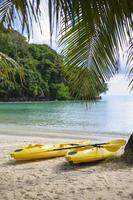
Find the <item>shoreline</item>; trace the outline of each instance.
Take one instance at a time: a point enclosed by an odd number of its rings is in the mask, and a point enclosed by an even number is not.
[[[49,200],[93,200],[91,199],[98,200],[122,200],[132,200],[133,198],[132,183],[133,185],[133,167],[126,166],[122,163],[114,162],[102,162],[90,164],[89,163],[77,165],[73,165],[67,162],[63,157],[52,159],[44,159],[35,161],[25,162],[17,162],[10,157],[10,152],[23,145],[31,143],[60,143],[69,142],[73,140],[79,139],[73,133],[73,137],[70,137],[70,133],[62,133],[65,135],[61,137],[61,133],[48,133],[42,137],[34,134],[31,137],[31,133],[33,133],[33,129],[25,127],[17,127],[15,132],[13,134],[14,129],[8,126],[4,128],[4,135],[1,128],[0,133],[0,191],[0,195],[2,200],[44,200],[42,199]],[[20,133],[27,134],[29,130],[31,131],[29,135],[19,135]],[[34,129],[34,133],[35,133],[37,129]],[[24,130],[28,130],[25,133]],[[41,132],[43,130],[37,130]]]
[[[94,141],[103,142],[106,140],[117,139],[119,138],[128,139],[130,135],[130,133],[117,133],[107,132],[109,133],[103,132],[92,132],[76,130],[66,130],[60,129],[60,130],[52,128],[47,128],[35,126],[36,127],[30,126],[19,125],[13,124],[0,124],[0,135],[18,136],[23,137],[23,136],[30,137],[50,138],[55,139],[53,138],[66,139],[73,139],[77,140],[82,139],[89,139]]]
[[[55,99],[47,97],[48,98],[44,97],[38,97],[40,96],[36,97],[32,97],[24,96],[22,97],[17,97],[13,98],[15,97],[5,98],[1,98],[0,96],[0,102],[3,103],[11,103],[22,102],[20,103],[25,102],[23,103],[28,102],[43,102],[58,101],[75,101],[75,100],[74,98],[64,99]],[[96,96],[98,97],[95,97],[89,100],[91,101],[95,100],[94,101],[100,100],[103,98],[100,96]],[[76,101],[80,101],[82,100],[78,100]]]

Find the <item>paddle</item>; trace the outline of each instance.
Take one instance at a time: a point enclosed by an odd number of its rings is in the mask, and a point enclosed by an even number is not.
[[[81,145],[73,147],[58,148],[57,150],[57,148],[55,149],[48,150],[48,152],[51,151],[58,151],[65,150],[74,149],[78,148],[89,147],[89,146],[93,148],[93,147],[106,148],[108,150],[113,152],[118,150],[120,147],[126,143],[126,141],[122,140],[113,140],[107,143],[105,143],[91,144]],[[116,142],[119,141],[118,143]],[[107,146],[104,146],[105,145]]]

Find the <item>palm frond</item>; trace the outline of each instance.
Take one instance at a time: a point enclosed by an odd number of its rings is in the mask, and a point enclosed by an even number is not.
[[[62,1],[62,0],[55,1],[49,0],[50,11],[50,20],[55,20],[53,13],[54,9],[58,12],[58,16],[56,13],[56,21],[61,20],[60,32],[61,36],[61,43],[64,48],[63,52],[66,65],[74,65],[79,69],[80,67],[80,72],[84,74],[84,69],[89,71],[88,75],[89,77],[91,73],[92,80],[88,77],[88,84],[91,84],[93,79],[95,86],[95,80],[97,80],[97,83],[101,83],[101,79],[104,84],[107,80],[119,70],[117,65],[119,57],[119,46],[122,48],[128,44],[130,38],[132,38],[133,26],[133,20],[132,16],[133,8],[133,2],[129,0],[121,0],[123,1],[115,0],[87,0],[74,0],[70,1],[66,0]],[[82,76],[80,75],[79,79],[82,84],[84,77],[86,81],[86,75]],[[79,82],[72,85],[74,89],[78,88]],[[75,75],[76,77],[76,70]],[[78,75],[78,69],[77,72]]]
[[[63,45],[64,51],[63,51],[65,59],[66,64],[71,66],[75,65],[76,69],[81,69],[80,73],[87,73],[89,77],[92,76],[95,84],[95,80],[97,80],[98,83],[105,82],[118,70],[115,65],[118,59],[118,53],[119,46],[122,48],[127,45],[132,38],[133,28],[133,1],[129,0],[48,0],[50,27],[51,35],[52,35],[55,22],[59,30],[61,39],[61,44]],[[30,29],[32,26],[32,17],[39,23],[39,12],[40,0],[20,0],[0,0],[0,22],[5,24],[11,28],[15,22],[14,16],[18,18],[21,24],[23,30],[27,28],[28,35],[30,35]],[[131,61],[133,55],[129,52],[130,56],[129,58]],[[83,80],[84,76],[79,75]],[[92,80],[89,81],[92,83]]]
[[[0,22],[9,28],[10,27],[15,27],[16,22],[17,23],[21,25],[22,33],[25,29],[27,31],[28,35],[29,36],[30,36],[32,27],[32,23],[33,19],[33,17],[38,24],[39,22],[39,10],[40,0],[5,0],[1,0],[0,3]]]
[[[69,83],[70,91],[73,97],[75,97],[75,99],[87,100],[88,99],[94,99],[94,97],[99,97],[100,94],[106,91],[107,87],[107,86],[103,80],[98,77],[98,76],[93,69],[83,68],[81,68],[73,66],[68,66],[70,67],[66,68],[66,75],[69,80]]]
[[[130,81],[129,86],[132,91],[133,89],[133,37],[130,41],[130,44],[128,48],[126,54],[127,52],[127,64],[129,68],[129,79]]]
[[[18,75],[19,75],[20,80],[22,81],[24,76],[24,72],[22,67],[18,65],[18,63],[8,56],[4,54],[1,51],[0,54],[0,77],[1,81],[5,79],[6,77],[6,80],[13,80],[15,83],[15,76]]]

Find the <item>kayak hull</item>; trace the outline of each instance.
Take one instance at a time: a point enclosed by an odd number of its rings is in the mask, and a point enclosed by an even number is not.
[[[75,164],[81,163],[92,162],[98,161],[113,157],[119,156],[123,153],[124,147],[126,143],[126,141],[124,140],[116,140],[116,143],[113,144],[109,143],[106,145],[100,146],[98,147],[90,146],[83,149],[82,147],[80,150],[72,150],[68,151],[65,157],[66,160]]]
[[[12,158],[13,158],[17,160],[30,160],[45,159],[57,157],[60,157],[65,156],[69,148],[73,148],[76,147],[78,149],[83,145],[89,144],[91,142],[88,140],[82,140],[84,141],[72,142],[74,143],[58,144],[50,144],[45,145],[39,144],[31,144],[24,146],[19,149],[17,149],[10,154]]]

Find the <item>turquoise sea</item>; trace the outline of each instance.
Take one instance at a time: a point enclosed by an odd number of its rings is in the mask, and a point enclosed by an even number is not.
[[[5,124],[12,124],[28,126],[33,127],[41,127],[58,130],[75,130],[91,132],[113,132],[127,134],[133,132],[133,98],[125,97],[121,97],[117,98],[111,97],[113,98],[104,98],[101,100],[87,104],[86,108],[86,104],[79,101],[59,101],[43,102],[11,103],[0,103],[0,125]]]

